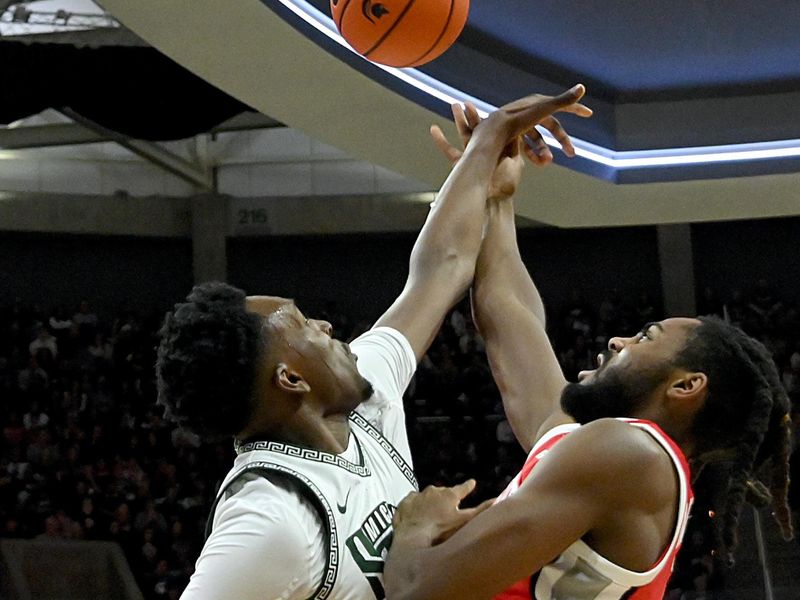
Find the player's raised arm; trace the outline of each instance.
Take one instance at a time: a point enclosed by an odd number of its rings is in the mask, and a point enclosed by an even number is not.
[[[488,193],[486,229],[476,267],[472,304],[476,323],[485,340],[494,378],[501,392],[509,421],[519,441],[526,451],[530,449],[545,421],[551,426],[560,421],[572,421],[560,410],[558,399],[566,382],[545,332],[545,310],[539,293],[522,261],[517,244],[512,197],[519,184],[524,164],[520,151],[523,147],[521,139],[501,161],[494,172]],[[472,132],[480,122],[479,114],[468,106],[466,112],[454,109],[454,117],[462,142],[468,147]],[[551,162],[552,154],[538,133],[531,132],[525,150],[531,162],[541,165]],[[543,122],[558,139],[567,155],[572,155],[574,150],[567,134],[553,116]],[[449,143],[440,130],[432,130],[433,137],[443,154],[452,161],[456,162],[462,153]],[[591,109],[576,103],[570,111],[586,118],[591,115]]]
[[[504,106],[494,112],[477,127],[469,146],[443,185],[411,253],[409,276],[403,291],[396,301],[378,321],[376,326],[390,326],[402,332],[409,341],[418,360],[423,356],[439,328],[446,313],[463,295],[472,281],[481,240],[487,195],[491,178],[505,147],[519,136],[533,129],[536,124],[543,123],[555,112],[572,109],[585,91],[580,85],[556,97],[530,96]]]
[[[545,312],[541,298],[520,256],[517,244],[512,200],[489,201],[486,232],[476,267],[472,298],[473,314],[477,325],[486,343],[486,349],[493,376],[501,393],[507,417],[518,440],[527,453],[546,428],[573,420],[561,411],[559,400],[566,381],[546,332]]]

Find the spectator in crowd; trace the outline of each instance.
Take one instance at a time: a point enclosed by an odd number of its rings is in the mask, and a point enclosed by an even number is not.
[[[57,343],[57,339],[50,332],[47,327],[41,324],[37,324],[36,329],[36,337],[29,345],[29,352],[32,357],[41,357],[43,352],[49,352],[49,361],[53,361],[57,356],[58,352]]]
[[[62,305],[53,310],[53,313],[48,320],[48,325],[50,329],[58,339],[63,339],[73,326],[73,322],[67,313],[67,311]]]

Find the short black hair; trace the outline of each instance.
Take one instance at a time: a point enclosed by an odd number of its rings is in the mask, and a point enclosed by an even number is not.
[[[705,404],[696,416],[692,430],[697,446],[696,450],[698,467],[716,460],[724,464],[727,475],[709,491],[708,501],[715,514],[717,549],[728,564],[733,564],[733,553],[738,543],[738,522],[745,499],[758,506],[771,504],[775,518],[787,540],[793,536],[791,511],[788,505],[789,465],[792,441],[791,404],[771,355],[764,345],[741,330],[716,317],[698,317],[701,323],[689,334],[686,344],[677,357],[676,366],[705,373],[708,379],[708,391]]]
[[[246,426],[252,412],[258,358],[265,352],[266,344],[260,317],[246,310],[244,291],[223,282],[209,282],[194,287],[184,303],[175,304],[173,312],[167,314],[159,334],[160,338],[156,366],[158,403],[165,407],[165,417],[198,434],[206,440],[213,440],[235,435]]]

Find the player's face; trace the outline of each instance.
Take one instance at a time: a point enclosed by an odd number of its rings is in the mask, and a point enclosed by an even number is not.
[[[347,344],[331,337],[331,325],[326,321],[306,318],[292,300],[269,296],[253,296],[247,298],[247,309],[264,317],[264,325],[270,341],[270,351],[275,363],[283,362],[300,375],[318,397],[324,399],[332,407],[354,407],[372,395],[372,386],[357,370],[357,359]]]
[[[697,319],[673,318],[660,322],[648,323],[633,337],[614,337],[609,342],[607,350],[599,355],[597,370],[579,372],[579,382],[568,384],[562,393],[561,404],[564,411],[582,424],[599,418],[633,416],[668,380],[676,356],[683,348],[692,329],[701,323]]]

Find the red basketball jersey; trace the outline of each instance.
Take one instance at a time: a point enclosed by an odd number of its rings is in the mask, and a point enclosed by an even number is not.
[[[603,557],[581,540],[576,541],[552,562],[530,577],[518,582],[497,596],[493,600],[550,600],[567,597],[571,600],[662,600],[685,532],[693,499],[689,466],[681,450],[654,422],[634,419],[620,419],[635,427],[645,430],[662,446],[673,461],[679,480],[679,507],[673,538],[657,562],[647,572],[635,572],[625,569]],[[545,434],[531,450],[522,469],[498,498],[497,503],[515,493],[546,453],[571,432],[578,428],[580,424],[567,424],[556,427]]]

